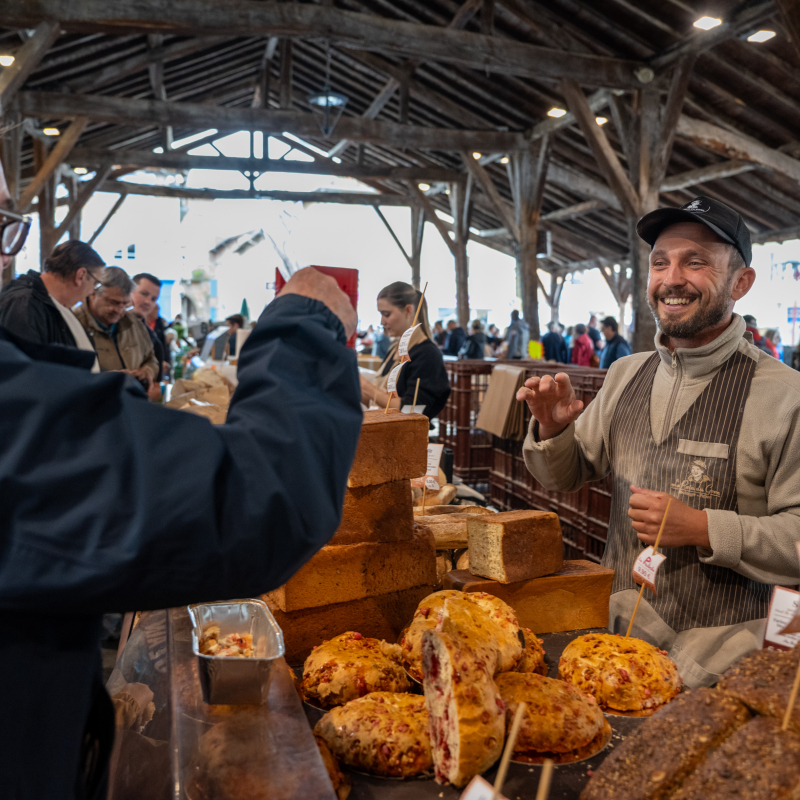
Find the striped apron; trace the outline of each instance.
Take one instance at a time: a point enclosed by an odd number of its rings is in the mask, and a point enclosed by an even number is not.
[[[730,358],[660,444],[655,442],[651,429],[650,398],[660,358],[657,353],[646,361],[623,391],[612,418],[609,440],[609,455],[614,477],[611,516],[603,564],[616,570],[613,593],[639,588],[630,575],[634,561],[643,548],[628,517],[630,484],[673,495],[692,508],[738,511],[736,484],[736,451],[743,411],[756,366],[754,360],[738,351]],[[665,549],[666,558],[657,575],[657,595],[647,592],[646,599],[663,622],[676,633],[692,629],[733,625],[766,617],[772,587],[748,579],[730,569],[701,563],[694,546]]]

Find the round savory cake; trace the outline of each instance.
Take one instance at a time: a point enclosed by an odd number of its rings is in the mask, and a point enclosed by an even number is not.
[[[527,705],[515,747],[515,753],[568,753],[587,746],[602,732],[606,723],[603,713],[593,698],[586,696],[572,684],[531,673],[507,673],[496,676],[495,681],[507,711],[507,728],[511,726],[518,705],[523,702]]]
[[[640,639],[594,632],[577,638],[564,649],[559,665],[559,676],[593,697],[605,709],[628,712],[652,710],[668,702],[680,692],[681,682],[676,665],[665,652]]]
[[[466,608],[477,606],[487,613],[493,624],[493,633],[499,652],[498,671],[503,672],[513,670],[519,662],[523,654],[522,645],[519,639],[519,624],[513,609],[500,599],[483,592],[466,593],[454,590],[444,590],[430,595],[422,600],[416,610],[413,618],[400,641],[404,666],[417,681],[422,681],[422,636],[426,630],[435,629],[439,623],[443,614],[445,601],[454,601],[465,604]]]
[[[315,648],[305,661],[301,686],[302,696],[312,704],[327,708],[343,704],[375,691],[402,692],[410,689],[410,683],[400,663],[401,657],[400,647],[380,640],[364,637],[361,633],[349,631],[324,642]]]
[[[417,776],[432,770],[432,761],[427,709],[424,696],[386,692],[374,692],[327,712],[314,728],[315,735],[323,739],[334,755],[347,766],[378,776],[405,778]]]
[[[545,651],[543,647],[543,640],[536,637],[536,636],[529,628],[521,628],[525,639],[525,646],[523,655],[516,668],[516,672],[523,673],[535,673],[541,675],[546,675],[548,670],[545,660]]]

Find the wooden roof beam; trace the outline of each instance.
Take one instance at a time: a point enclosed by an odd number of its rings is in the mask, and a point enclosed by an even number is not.
[[[46,20],[38,24],[33,34],[16,53],[14,62],[0,72],[0,117],[6,114],[17,91],[37,67],[48,50],[60,34],[60,28],[57,22]]]
[[[45,20],[60,20],[64,29],[80,31],[167,33],[202,36],[276,36],[294,38],[324,38],[340,46],[452,63],[477,70],[517,75],[542,80],[572,79],[583,85],[630,89],[642,85],[636,73],[646,65],[638,61],[568,52],[480,34],[396,20],[324,6],[295,3],[265,3],[254,0],[229,0],[224,4],[211,0],[183,0],[179,3],[165,3],[161,0],[56,0],[3,0],[3,24],[7,27],[31,27]]]
[[[268,134],[289,132],[300,137],[322,138],[321,131],[313,115],[301,112],[232,107],[91,95],[74,95],[50,92],[20,92],[17,97],[22,115],[54,119],[80,116],[113,124],[141,127],[145,124],[184,126],[201,129],[214,128],[227,131],[254,130]],[[489,130],[477,131],[432,128],[343,116],[336,125],[336,136],[356,141],[376,142],[400,148],[448,150],[479,148],[484,151],[508,152],[528,147],[523,133]]]

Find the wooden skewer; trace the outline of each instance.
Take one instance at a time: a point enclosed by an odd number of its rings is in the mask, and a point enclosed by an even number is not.
[[[388,398],[384,413],[386,416],[388,413],[388,409],[393,395],[392,391],[388,393]]]
[[[425,484],[423,487],[422,508],[422,514],[424,517],[425,511],[426,489],[426,488]]]
[[[627,639],[630,635],[643,593],[645,586],[643,582],[640,588],[640,590],[634,609],[625,637]],[[656,553],[665,525],[672,498],[670,497],[668,501],[662,521],[653,549],[654,554]]]
[[[421,310],[427,288],[428,283],[426,283],[421,296],[412,324],[412,329],[416,325],[419,314]]]
[[[413,399],[411,412],[414,413],[417,402],[417,398],[420,384],[420,378],[417,378],[414,396]]]
[[[786,711],[784,715],[781,730],[785,732],[788,728],[793,708],[795,704],[800,686],[800,665],[799,663]]]
[[[554,764],[553,760],[549,759],[545,759],[540,779],[536,796],[536,800],[544,800],[548,797]]]
[[[522,701],[518,706],[507,738],[505,747],[498,770],[493,791],[492,800],[497,800],[501,792],[503,784],[505,780],[509,764],[526,708],[526,704]]]

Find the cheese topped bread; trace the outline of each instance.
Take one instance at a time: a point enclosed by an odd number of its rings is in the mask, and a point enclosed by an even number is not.
[[[567,753],[589,745],[603,730],[606,722],[603,713],[592,697],[585,695],[574,686],[565,682],[530,673],[505,673],[497,676],[495,682],[507,709],[507,725],[510,729],[518,705],[524,702],[526,706],[514,751],[516,753]]]
[[[466,608],[480,607],[487,614],[492,623],[492,628],[498,651],[497,671],[509,671],[515,669],[522,656],[522,645],[519,639],[519,625],[513,609],[497,597],[481,592],[464,593],[454,590],[444,590],[430,595],[421,601],[410,624],[400,640],[402,651],[403,664],[411,675],[418,681],[422,681],[422,637],[425,631],[436,628],[442,617],[446,600],[465,604]]]
[[[675,663],[661,650],[640,639],[600,633],[594,633],[578,637],[564,649],[559,665],[559,677],[576,685],[581,691],[594,697],[603,708],[620,711],[639,711],[653,709],[668,702],[680,692],[681,682]]]
[[[386,692],[374,692],[327,712],[314,728],[315,735],[323,739],[332,752],[346,765],[379,776],[407,778],[422,774],[432,769],[428,714],[424,697],[417,695]]]
[[[313,704],[328,708],[346,703],[374,691],[403,692],[410,688],[410,683],[400,663],[401,652],[399,647],[380,640],[364,637],[360,633],[351,631],[339,635],[315,648],[305,661],[301,689],[303,697]]]
[[[546,675],[549,670],[545,661],[545,651],[543,647],[543,640],[538,638],[529,628],[521,628],[525,639],[525,646],[523,655],[515,670],[520,673],[535,673],[541,675]]]

